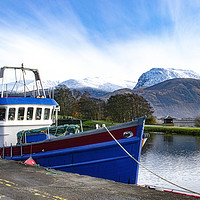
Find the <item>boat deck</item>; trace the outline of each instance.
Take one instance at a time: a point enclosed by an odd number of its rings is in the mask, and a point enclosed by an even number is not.
[[[87,199],[88,200],[102,199],[113,200],[139,200],[143,199],[148,200],[157,200],[164,199],[166,200],[171,199],[175,200],[186,199],[197,199],[190,196],[183,195],[167,192],[152,190],[146,188],[133,185],[118,183],[112,181],[74,174],[70,173],[60,172],[53,170],[47,170],[43,168],[24,165],[19,163],[15,161],[7,160],[0,159],[0,199],[10,200],[15,199],[19,200],[22,199],[32,199],[36,200],[38,199],[71,200]]]

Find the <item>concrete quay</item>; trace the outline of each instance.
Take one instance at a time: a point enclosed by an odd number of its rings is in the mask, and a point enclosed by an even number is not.
[[[54,171],[56,170],[47,170],[41,167],[37,167],[21,164],[17,162],[0,159],[0,199],[7,200],[67,200],[100,200],[98,199],[107,200],[172,200],[197,199],[194,197],[167,192],[159,191],[133,185],[129,185],[92,177],[69,173]]]

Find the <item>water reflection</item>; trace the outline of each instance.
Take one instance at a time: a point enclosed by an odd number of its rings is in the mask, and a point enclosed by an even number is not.
[[[167,135],[161,134],[152,134],[143,148],[142,152],[141,161],[146,167],[163,177],[177,184],[200,193],[200,137],[194,136]],[[176,187],[158,178],[143,168],[141,166],[140,168],[138,184],[143,185],[151,185],[155,186],[175,189]]]

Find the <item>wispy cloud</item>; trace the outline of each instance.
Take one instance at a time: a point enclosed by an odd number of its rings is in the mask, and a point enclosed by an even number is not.
[[[39,68],[44,79],[57,79],[64,80],[71,78],[93,76],[106,76],[111,75],[115,78],[126,78],[136,81],[142,73],[154,67],[168,67],[191,69],[199,72],[199,55],[200,41],[199,36],[200,30],[200,5],[199,1],[188,0],[186,1],[158,1],[154,0],[150,1],[134,1],[126,0],[126,3],[120,0],[114,1],[92,1],[88,0],[80,1],[46,1],[14,1],[0,2],[2,8],[0,12],[0,26],[1,30],[0,35],[0,65],[19,65],[23,62],[30,67]]]

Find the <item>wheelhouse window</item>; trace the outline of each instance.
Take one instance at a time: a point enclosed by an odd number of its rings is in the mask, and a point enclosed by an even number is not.
[[[35,119],[37,120],[41,120],[42,110],[42,108],[37,108],[36,110],[36,114]]]
[[[8,119],[8,120],[12,120],[11,121],[15,119],[15,113],[16,109],[14,108],[9,108]]]
[[[24,116],[25,108],[24,107],[20,107],[18,110],[18,120],[24,120]]]
[[[44,120],[49,120],[50,114],[50,109],[49,108],[45,108],[44,113]]]
[[[28,107],[27,112],[27,120],[32,120],[33,118],[33,107]]]
[[[6,109],[4,108],[0,108],[0,121],[5,121],[5,119]]]

